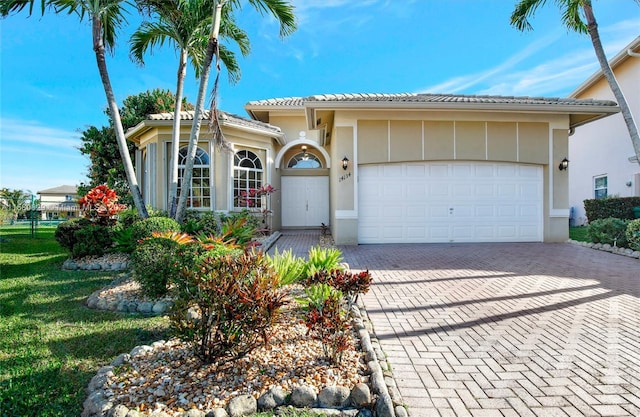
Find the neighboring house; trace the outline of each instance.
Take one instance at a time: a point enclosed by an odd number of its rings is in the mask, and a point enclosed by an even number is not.
[[[570,136],[569,145],[570,166],[569,170],[570,198],[569,202],[573,212],[571,224],[582,225],[587,223],[583,200],[616,196],[623,197],[640,196],[640,169],[622,113],[580,127]],[[640,37],[638,37],[609,61],[611,66],[633,114],[636,124],[640,124]],[[589,98],[609,100],[615,100],[610,88],[600,70],[589,78],[570,94],[570,98],[585,99]]]
[[[42,220],[52,220],[74,218],[79,216],[79,206],[77,205],[78,197],[76,186],[68,185],[64,185],[36,192],[39,196],[40,202],[39,208]]]
[[[569,211],[567,171],[558,170],[558,166],[568,155],[568,132],[575,127],[618,112],[619,108],[613,101],[511,97],[417,94],[340,94],[252,101],[245,106],[253,121],[223,112],[221,120],[222,128],[232,152],[221,151],[212,144],[204,121],[191,191],[190,205],[195,209],[230,211],[242,209],[236,197],[244,191],[269,183],[279,190],[270,198],[274,229],[319,227],[323,223],[329,226],[336,244],[446,242],[551,242],[567,240]],[[138,166],[145,202],[161,209],[166,209],[172,113],[151,116],[126,133],[138,146]],[[181,136],[185,152],[193,113],[184,112]],[[254,206],[264,208],[265,201],[260,199]]]

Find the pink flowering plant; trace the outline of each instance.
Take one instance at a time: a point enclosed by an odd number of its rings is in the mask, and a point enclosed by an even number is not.
[[[267,184],[259,188],[253,188],[246,191],[241,191],[237,199],[238,203],[238,206],[253,209],[257,212],[261,213],[262,217],[263,229],[262,231],[268,234],[271,230],[270,221],[270,216],[273,212],[269,209],[270,205],[270,196],[278,190],[269,184]],[[265,206],[262,205],[262,197],[265,196],[267,201]]]

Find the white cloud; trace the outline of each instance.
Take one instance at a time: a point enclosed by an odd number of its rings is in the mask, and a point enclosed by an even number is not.
[[[80,133],[75,131],[71,131],[44,126],[38,121],[9,118],[2,118],[0,121],[0,129],[3,146],[8,142],[23,144],[33,144],[68,150],[71,148],[76,148],[81,145],[80,137]]]
[[[545,95],[560,95],[565,96],[586,79],[599,69],[595,55],[588,36],[580,49],[569,50],[565,53],[541,61],[535,66],[521,68],[527,58],[536,58],[565,36],[560,30],[528,45],[522,50],[492,68],[478,73],[459,75],[434,85],[423,88],[419,92],[448,93],[458,93],[473,90],[473,94],[526,96]],[[637,29],[640,25],[640,19],[621,21],[600,30],[608,35],[603,42],[603,46],[608,57],[612,57],[628,44],[637,34]],[[553,50],[564,50],[555,46]]]

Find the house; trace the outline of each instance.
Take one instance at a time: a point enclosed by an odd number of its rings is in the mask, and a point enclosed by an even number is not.
[[[319,227],[322,223],[329,225],[336,244],[447,242],[553,242],[567,240],[569,211],[567,171],[557,168],[568,155],[568,136],[571,129],[618,112],[617,104],[608,100],[419,94],[337,94],[252,101],[245,106],[251,120],[223,112],[220,118],[222,129],[232,149],[228,152],[216,149],[204,122],[201,136],[190,195],[190,205],[194,209],[231,211],[242,209],[242,192],[268,183],[278,189],[269,202],[257,198],[250,206],[259,209],[269,204],[274,229]],[[173,113],[152,116],[127,132],[127,138],[137,144],[139,171],[145,202],[161,209],[167,208],[168,171]],[[193,113],[183,112],[181,161],[185,154]]]
[[[583,201],[587,199],[602,198],[613,196],[625,197],[640,196],[640,169],[622,113],[577,128],[569,140],[569,157],[570,161],[569,178],[570,189],[569,194],[569,203],[573,211],[572,224],[583,225],[587,222]],[[633,41],[610,60],[610,65],[630,107],[636,123],[640,123],[640,37],[636,37]],[[570,94],[571,98],[581,99],[590,98],[606,100],[614,100],[613,94],[601,71],[597,71]]]
[[[39,204],[40,218],[43,220],[53,220],[73,218],[79,216],[80,209],[77,203],[78,198],[77,187],[72,185],[63,185],[39,191],[36,193],[39,195],[40,205]]]

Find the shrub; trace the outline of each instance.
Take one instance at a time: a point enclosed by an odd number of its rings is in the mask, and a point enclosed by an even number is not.
[[[266,255],[267,260],[279,276],[279,285],[284,286],[292,284],[304,278],[304,274],[306,263],[304,259],[299,257],[294,256],[291,249],[280,253],[277,250],[273,256]]]
[[[84,226],[85,226],[91,223],[85,219],[73,219],[62,222],[58,225],[55,231],[55,239],[63,248],[67,250],[71,253],[73,252],[73,246],[76,244],[77,240],[75,236],[75,232],[79,230]]]
[[[606,219],[599,219],[590,223],[588,227],[588,235],[590,240],[595,243],[609,244],[613,246],[623,247],[627,247],[626,233],[627,225],[627,221],[619,218],[608,218]]]
[[[640,219],[636,219],[629,222],[627,226],[626,233],[626,237],[628,242],[628,246],[632,249],[640,251]]]
[[[117,217],[116,226],[123,229],[131,227],[133,224],[142,220],[136,208],[129,208],[120,212]]]
[[[132,253],[132,259],[134,272],[134,279],[139,282],[143,293],[153,298],[159,298],[167,295],[170,278],[177,273],[177,252],[179,244],[172,240],[167,238],[158,237],[146,239],[140,242]]]
[[[219,220],[215,212],[207,212],[187,211],[182,224],[182,231],[193,235],[197,235],[201,234],[209,236],[210,235],[214,236],[218,234],[220,230]]]
[[[587,217],[590,222],[600,219],[612,218],[627,219],[631,220],[635,218],[633,211],[633,207],[640,206],[640,197],[625,197],[621,198],[616,198],[594,199],[584,200],[584,204]]]
[[[280,309],[285,303],[285,293],[277,288],[278,277],[261,254],[245,254],[239,255],[207,256],[189,268],[182,268],[175,286],[175,304],[172,310],[171,320],[173,328],[180,337],[193,345],[197,356],[205,363],[217,362],[218,364],[241,357],[268,340]],[[196,312],[197,318],[191,318],[189,311]]]
[[[345,268],[341,265],[342,259],[343,261],[342,254],[337,248],[322,248],[318,246],[310,248],[309,252],[307,266],[305,272],[305,277],[310,277],[320,271],[342,270]]]
[[[151,238],[154,232],[180,232],[180,225],[173,219],[165,217],[150,217],[148,218],[133,224],[132,237],[135,242],[137,242],[147,238]]]
[[[325,357],[333,363],[337,365],[341,362],[343,353],[350,348],[349,336],[350,326],[348,322],[348,317],[341,305],[343,295],[340,291],[333,288],[327,284],[316,284],[309,287],[305,290],[306,295],[306,299],[301,300],[305,313],[303,320],[308,329],[308,333],[312,338],[321,342]]]
[[[74,237],[76,241],[73,246],[72,251],[72,257],[77,258],[88,256],[101,256],[110,249],[113,243],[113,232],[111,227],[106,225],[89,223],[85,225],[74,232]]]

